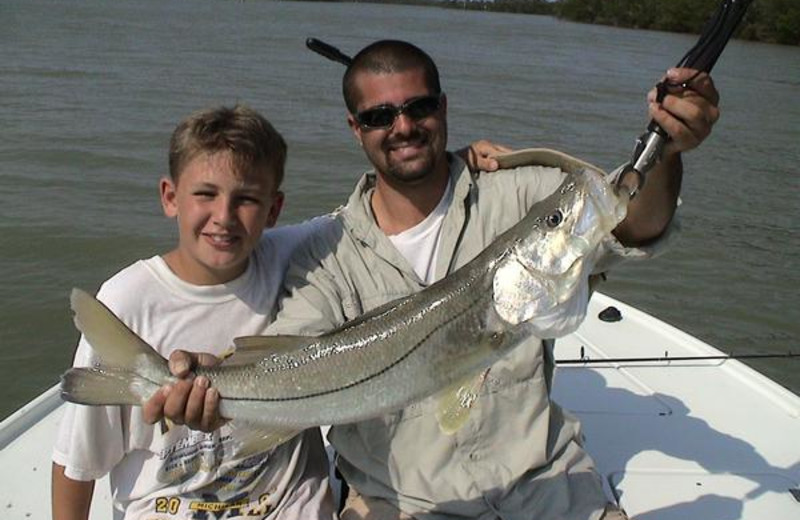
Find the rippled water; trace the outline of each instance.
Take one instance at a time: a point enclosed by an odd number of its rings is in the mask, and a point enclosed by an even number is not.
[[[316,36],[352,53],[377,37],[410,39],[431,53],[439,65],[449,103],[451,145],[455,146],[486,136],[515,147],[544,146],[559,148],[609,169],[627,159],[634,138],[644,129],[644,92],[695,42],[692,36],[574,24],[545,17],[390,5],[198,0],[187,2],[5,0],[0,9],[0,269],[5,279],[0,311],[0,416],[4,416],[52,384],[69,364],[77,335],[70,322],[67,295],[73,285],[94,291],[102,281],[127,264],[167,249],[174,239],[173,224],[160,215],[156,182],[166,170],[166,147],[173,124],[193,110],[210,105],[245,102],[265,113],[286,137],[290,147],[286,208],[280,222],[288,223],[328,210],[343,202],[366,163],[345,125],[339,90],[342,68],[304,49],[305,37]],[[798,172],[800,160],[800,48],[733,41],[719,62],[714,75],[722,95],[723,118],[703,148],[686,156],[682,238],[664,258],[616,272],[602,290],[635,305],[729,352],[797,350],[800,322],[798,307]],[[800,393],[800,363],[765,361],[754,366]]]

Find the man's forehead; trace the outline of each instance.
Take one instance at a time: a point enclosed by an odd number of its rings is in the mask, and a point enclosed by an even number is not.
[[[418,77],[424,80],[425,78],[425,71],[424,67],[408,67],[401,69],[385,69],[387,68],[373,69],[365,68],[357,71],[354,76],[357,82],[361,80],[370,80],[376,78],[416,77]]]
[[[411,69],[397,72],[373,72],[365,71],[356,76],[355,83],[359,97],[359,104],[366,103],[371,105],[385,103],[398,103],[411,98],[430,94],[423,69]]]

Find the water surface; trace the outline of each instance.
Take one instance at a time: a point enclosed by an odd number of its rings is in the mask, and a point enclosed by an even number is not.
[[[0,8],[0,271],[6,280],[0,305],[0,417],[9,413],[52,384],[69,364],[77,336],[70,319],[67,294],[73,285],[93,291],[108,277],[137,259],[166,251],[175,239],[174,224],[161,215],[157,194],[157,179],[166,172],[166,150],[170,132],[178,120],[201,106],[245,102],[264,113],[286,137],[291,151],[286,182],[287,202],[281,223],[291,223],[333,208],[344,201],[366,163],[346,126],[339,84],[343,68],[304,49],[305,37],[316,36],[352,54],[376,38],[405,38],[427,50],[439,64],[449,103],[450,141],[453,147],[486,136],[515,147],[544,146],[559,148],[608,169],[628,159],[633,140],[645,127],[645,93],[696,39],[691,36],[575,24],[546,17],[391,5],[207,0],[183,2],[77,0],[72,2],[6,0]],[[729,352],[779,352],[797,348],[800,324],[796,259],[800,256],[798,166],[800,162],[800,52],[799,48],[733,41],[716,66],[715,78],[722,95],[723,117],[704,147],[686,156],[681,238],[663,258],[615,272],[602,289]],[[764,361],[755,367],[800,393],[798,362]]]

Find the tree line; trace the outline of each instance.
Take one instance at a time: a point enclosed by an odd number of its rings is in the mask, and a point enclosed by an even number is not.
[[[492,0],[445,0],[444,5],[454,8],[550,15],[573,21],[623,27],[691,33],[699,33],[722,0]],[[800,45],[800,0],[753,0],[735,35],[743,39],[791,45]],[[426,3],[434,5],[443,5],[435,0]]]
[[[623,27],[699,34],[722,0],[326,0],[331,1],[365,1],[379,3],[395,3],[444,7],[460,9],[549,15],[576,22],[600,24]],[[734,37],[749,40],[790,45],[800,45],[800,0],[753,0]]]

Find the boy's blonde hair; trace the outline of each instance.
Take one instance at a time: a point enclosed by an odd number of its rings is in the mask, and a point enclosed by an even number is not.
[[[283,180],[287,151],[286,143],[280,133],[258,112],[244,105],[237,105],[233,108],[223,107],[211,108],[194,113],[179,123],[171,136],[169,155],[169,169],[172,180],[177,184],[181,173],[188,163],[200,154],[230,151],[232,155],[235,169],[240,174],[261,171],[274,175],[276,190]]]

